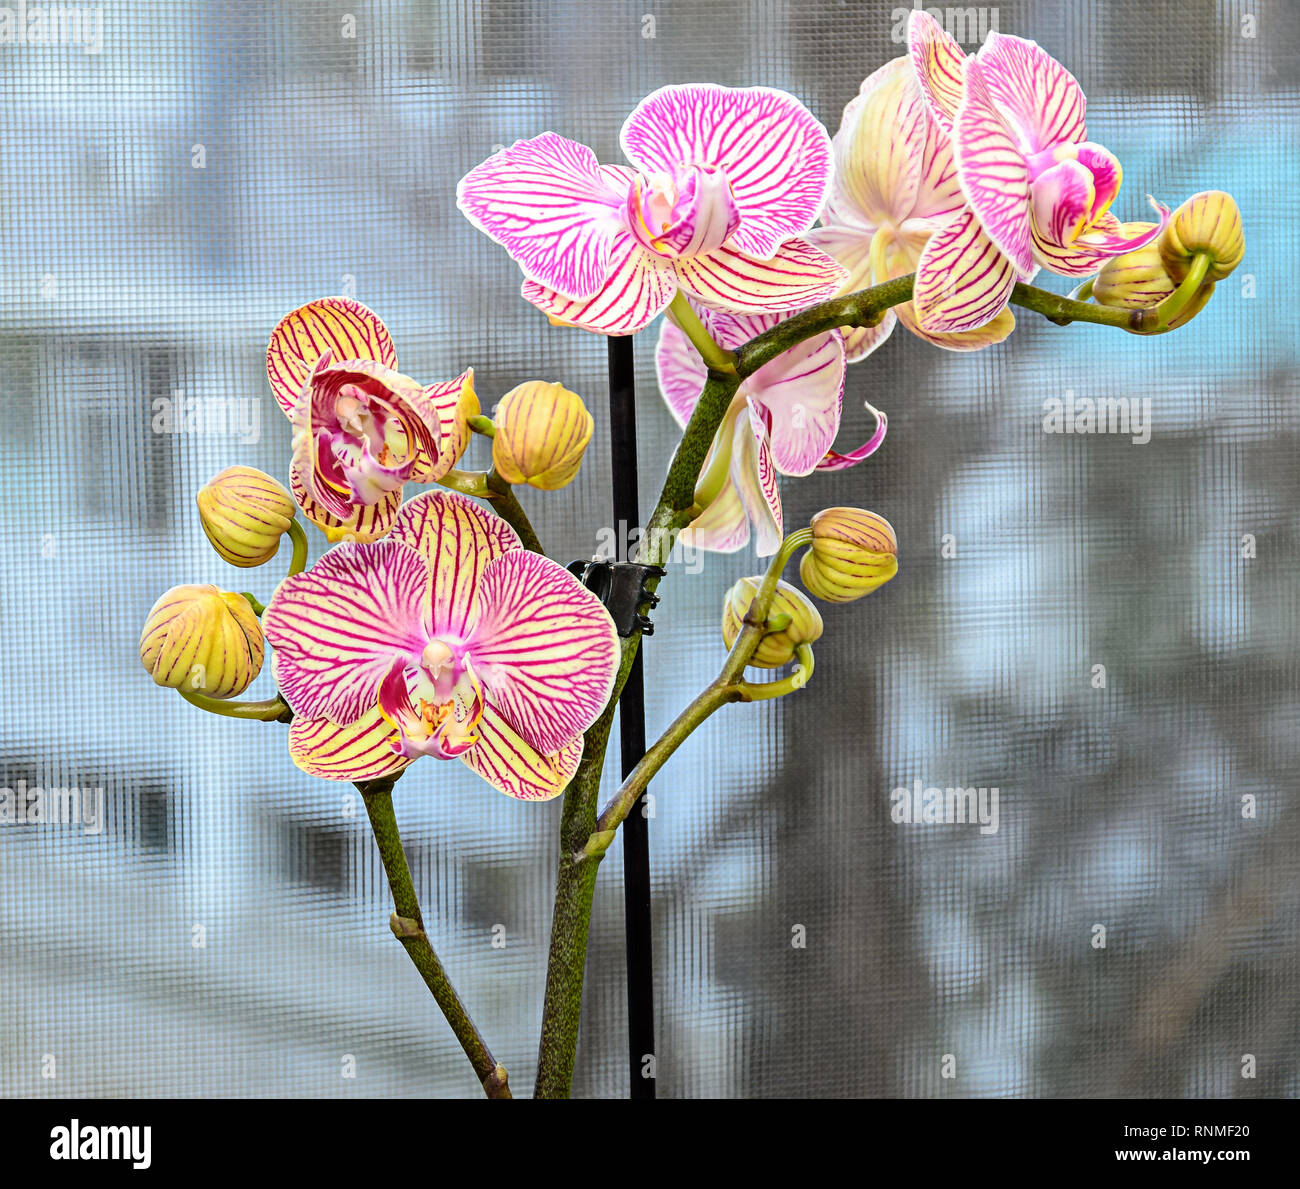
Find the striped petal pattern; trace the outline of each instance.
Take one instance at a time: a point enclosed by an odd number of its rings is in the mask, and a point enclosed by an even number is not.
[[[625,229],[614,237],[610,254],[608,279],[593,295],[575,300],[531,280],[524,281],[521,292],[524,298],[545,313],[555,323],[575,326],[606,335],[628,335],[640,331],[665,309],[677,291],[677,282],[672,261],[649,252]]]
[[[411,477],[417,483],[436,482],[455,466],[467,447],[472,436],[468,421],[481,413],[481,406],[474,387],[471,367],[453,380],[426,386],[419,400],[429,424],[437,427],[437,452],[431,458],[418,453]]]
[[[577,770],[583,751],[583,739],[580,735],[568,741],[553,753],[543,754],[529,744],[498,711],[488,705],[478,728],[479,742],[460,758],[472,770],[500,791],[515,799],[529,801],[551,800],[563,791]]]
[[[557,563],[521,548],[501,555],[487,565],[478,588],[479,615],[467,644],[489,701],[522,738],[541,753],[552,753],[580,734],[598,716],[612,690],[620,652],[615,624],[600,599]]]
[[[1152,204],[1160,218],[1158,224],[1124,225],[1113,215],[1108,212],[1089,230],[1065,245],[1054,243],[1035,229],[1034,244],[1036,255],[1047,268],[1060,275],[1075,277],[1091,276],[1099,271],[1107,261],[1143,247],[1159,238],[1170,220],[1170,210],[1153,199]]]
[[[307,774],[325,779],[358,782],[390,776],[402,771],[412,762],[398,751],[398,732],[380,714],[377,708],[372,708],[353,724],[339,725],[323,717],[295,716],[290,727],[289,750],[292,761]]]
[[[419,658],[428,638],[427,606],[429,570],[419,552],[391,538],[368,545],[345,543],[326,553],[309,571],[286,578],[277,588],[263,615],[263,630],[274,648],[273,670],[277,686],[294,712],[312,718],[326,717],[342,726],[355,722],[375,705],[377,686],[398,657]]]
[[[847,271],[838,263],[804,239],[790,239],[779,246],[770,258],[761,260],[724,246],[710,255],[679,259],[674,264],[681,288],[703,303],[719,309],[742,312],[790,311],[827,299],[839,291],[847,277]]]
[[[304,305],[285,316],[273,331],[267,351],[268,380],[275,398],[286,415],[290,414],[319,359],[328,351],[336,360],[369,360],[395,370],[398,361],[388,330],[375,313],[360,303],[345,297],[331,297]]]
[[[603,287],[608,277],[612,242],[621,225],[620,209],[627,196],[611,183],[589,148],[549,132],[500,151],[462,178],[457,189],[458,206],[472,224],[507,249],[531,281],[571,299],[590,297]]]
[[[909,54],[921,89],[933,117],[946,134],[951,132],[964,92],[964,80],[967,58],[960,46],[928,12],[917,10],[910,14],[908,28]]]
[[[1030,169],[1022,149],[1000,115],[984,83],[981,59],[974,59],[967,68],[965,95],[954,125],[955,154],[962,190],[990,240],[1010,259],[1023,280],[1034,274],[1031,233]]]
[[[1031,155],[1087,141],[1085,97],[1078,83],[1066,69],[1033,41],[995,32],[989,36],[977,55],[981,83],[1017,137],[1025,154]]]
[[[392,491],[373,505],[354,505],[346,518],[336,517],[308,495],[299,478],[291,471],[290,487],[293,497],[306,517],[319,527],[331,543],[350,541],[362,543],[378,540],[390,532],[401,504],[401,491]]]
[[[782,241],[810,229],[828,195],[831,177],[831,141],[825,129],[797,99],[783,91],[762,87],[734,89],[708,84],[664,86],[642,100],[624,123],[620,140],[625,154],[641,171],[674,174],[684,165],[707,165],[724,171],[741,221],[729,241],[734,250],[760,258],[773,257]]]
[[[435,636],[462,641],[469,636],[476,611],[475,594],[491,561],[507,552],[522,549],[518,536],[508,524],[465,496],[450,492],[427,492],[407,502],[399,512],[390,537],[417,551],[426,564],[427,595],[431,609],[430,632]]]
[[[1016,278],[1012,263],[989,238],[972,212],[967,211],[945,228],[931,236],[921,254],[914,283],[913,302],[918,325],[926,332],[948,334],[979,329],[996,318],[1007,306]]]

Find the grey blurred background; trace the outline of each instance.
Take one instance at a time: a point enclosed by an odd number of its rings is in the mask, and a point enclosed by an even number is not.
[[[1101,3],[1003,3],[954,18],[1036,39],[1077,75],[1089,97],[1089,132],[1125,162],[1120,218],[1145,218],[1148,191],[1173,205],[1201,188],[1229,189],[1244,210],[1247,258],[1191,327],[1153,341],[1024,315],[1008,343],[966,358],[933,350],[902,332],[850,373],[842,443],[869,433],[868,398],[891,415],[886,448],[858,470],[785,483],[788,526],[833,503],[865,504],[890,517],[901,539],[901,575],[867,602],[829,610],[812,685],[778,705],[727,708],[676,756],[653,787],[659,1094],[681,1096],[1295,1095],[1300,1089],[1300,702],[1295,290],[1300,14],[1283,0]],[[266,596],[283,567],[235,572],[205,545],[192,495],[213,472],[240,462],[285,476],[290,434],[264,383],[264,342],[280,314],[314,297],[349,292],[387,320],[403,370],[428,381],[474,366],[486,405],[523,378],[559,379],[586,395],[598,425],[582,477],[564,492],[525,498],[552,557],[590,556],[609,517],[603,340],[554,328],[518,298],[516,267],[454,210],[455,180],[499,145],[552,128],[617,161],[618,126],[640,96],[670,80],[777,85],[798,94],[832,130],[863,77],[901,50],[902,8],[853,0],[346,1],[251,4],[107,1],[90,7],[82,45],[0,44],[0,222],[0,387],[4,457],[0,785],[104,789],[104,829],[0,822],[0,1093],[7,1095],[475,1095],[475,1079],[387,926],[389,899],[356,794],[293,768],[282,728],[206,717],[150,683],[134,655],[139,628],[155,597],[173,583],[205,581]],[[514,804],[455,765],[424,762],[397,787],[398,810],[434,943],[518,1089],[532,1085],[559,807]],[[663,726],[717,668],[722,591],[759,565],[745,553],[671,576],[646,653],[650,730]],[[626,1094],[619,848],[601,870],[575,1093]],[[1151,398],[1151,441],[1043,433],[1043,401],[1066,396]],[[895,824],[889,793],[914,783],[999,788],[1000,827]],[[638,340],[642,486],[647,511],[676,434],[653,384],[653,330]],[[234,432],[157,432],[159,409],[210,409],[230,397],[250,421]]]

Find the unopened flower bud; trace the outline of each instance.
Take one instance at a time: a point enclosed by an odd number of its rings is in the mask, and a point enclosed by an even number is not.
[[[766,619],[767,624],[780,625],[780,629],[767,631],[760,641],[749,663],[755,667],[772,669],[779,668],[793,660],[798,645],[814,643],[823,633],[823,622],[817,608],[800,590],[783,581],[778,581]],[[744,625],[745,617],[763,581],[760,576],[738,580],[728,592],[724,604],[722,631],[725,645],[730,650]]]
[[[501,398],[494,417],[493,462],[496,471],[510,484],[526,483],[541,490],[555,490],[568,484],[576,475],[593,431],[593,419],[579,396],[557,383],[532,381],[519,385]]]
[[[1132,252],[1107,260],[1093,283],[1092,296],[1100,304],[1112,307],[1139,309],[1154,307],[1171,295],[1179,284],[1167,271],[1160,244],[1151,243]],[[1197,291],[1183,311],[1170,322],[1170,329],[1180,327],[1201,311],[1213,294],[1215,284],[1208,282]],[[1122,225],[1122,234],[1131,237],[1154,227],[1153,223],[1135,222]]]
[[[264,639],[258,619],[244,596],[223,591],[212,585],[183,585],[172,588],[155,603],[148,616],[139,644],[139,657],[156,684],[219,698],[230,698],[243,692],[260,673],[264,654]]]
[[[800,563],[800,579],[811,594],[827,602],[848,602],[865,597],[897,574],[897,539],[889,522],[875,513],[856,508],[838,507],[824,510],[816,514],[810,522],[813,539],[812,545]]]
[[[295,513],[295,503],[288,491],[272,477],[254,468],[235,466],[222,471],[196,494],[203,530],[218,554],[230,564],[245,568],[259,566],[270,560],[277,552],[281,535],[287,531]]]
[[[1212,282],[1224,279],[1239,265],[1244,256],[1244,240],[1240,210],[1231,196],[1221,191],[1210,191],[1197,194],[1185,201],[1174,213],[1159,242],[1161,256],[1166,269],[1176,283],[1185,278],[1196,255],[1203,252],[1211,258],[1207,279]]]

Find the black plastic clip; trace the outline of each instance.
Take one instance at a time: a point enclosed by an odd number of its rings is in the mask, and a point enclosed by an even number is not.
[[[597,559],[589,562],[573,561],[566,568],[600,599],[610,613],[620,637],[628,637],[638,630],[644,635],[653,635],[653,622],[639,609],[643,606],[653,609],[659,602],[659,597],[645,589],[649,579],[661,577],[667,572],[663,567]]]

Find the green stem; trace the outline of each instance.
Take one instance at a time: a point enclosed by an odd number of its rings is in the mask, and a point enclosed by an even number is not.
[[[672,300],[667,311],[668,316],[687,337],[699,353],[708,369],[724,373],[734,374],[736,370],[736,357],[732,352],[721,347],[713,338],[691,306],[685,294],[679,290]]]
[[[439,485],[462,494],[478,498],[488,497],[487,477],[485,473],[464,471],[453,468],[436,481]]]
[[[1012,304],[1043,314],[1050,321],[1063,326],[1075,321],[1115,327],[1136,334],[1155,334],[1158,320],[1153,309],[1131,309],[1107,306],[1079,301],[1018,282],[1014,287],[1010,300]]]
[[[740,682],[736,688],[741,691],[744,701],[750,702],[774,699],[799,690],[805,687],[814,670],[814,660],[811,645],[801,644],[796,647],[797,663],[793,672],[781,680],[759,684]]]
[[[545,552],[524,510],[513,493],[512,487],[494,469],[487,474],[485,495],[491,502],[495,511],[514,528],[526,549],[544,556]]]
[[[601,717],[586,733],[581,764],[564,794],[561,827],[560,863],[552,925],[536,1089],[536,1097],[565,1097],[570,1089],[576,1050],[594,882],[599,862],[575,862],[595,827],[600,776],[614,710],[639,645],[639,633],[623,640],[623,661],[611,697]],[[736,374],[711,370],[672,459],[656,507],[639,542],[635,561],[665,567],[680,530],[690,522],[696,484],[714,436],[743,378],[805,339],[840,326],[874,326],[888,308],[911,299],[911,275],[813,307],[758,336],[736,352]],[[647,594],[658,588],[657,578],[646,582]]]
[[[1169,329],[1171,324],[1183,311],[1198,292],[1204,282],[1212,261],[1208,253],[1198,252],[1194,257],[1188,273],[1177,289],[1154,308],[1159,320],[1159,330]]]
[[[255,596],[248,592],[239,592],[241,597],[245,599],[253,610],[255,615],[260,618],[264,612],[265,606]]]
[[[768,630],[767,624],[777,583],[792,553],[811,539],[811,532],[803,530],[789,537],[772,560],[744,618],[744,622],[717,678],[704,689],[679,715],[641,759],[600,814],[595,826],[572,859],[577,864],[600,860],[649,783],[675,751],[713,713],[728,702],[762,700],[786,692],[802,687],[811,668],[811,649],[802,644],[797,651],[802,665],[791,678],[766,686],[749,686],[743,679],[744,670]]]
[[[236,701],[214,698],[197,692],[178,689],[178,693],[189,703],[207,712],[222,716],[248,720],[289,722],[293,712],[281,697],[260,701]]]
[[[428,987],[474,1069],[488,1099],[511,1099],[506,1068],[496,1061],[457,994],[427,936],[413,882],[398,829],[391,795],[397,776],[356,785],[364,801],[390,887],[396,911],[391,915],[390,926]]]
[[[490,439],[495,437],[495,425],[491,418],[485,415],[480,415],[468,419],[467,424],[472,431]]]
[[[292,550],[288,577],[301,573],[306,568],[308,549],[308,540],[298,520],[295,518],[290,521],[287,531],[292,544]]]
[[[570,1094],[580,1021],[589,926],[598,862],[579,863],[574,860],[594,828],[605,753],[617,703],[637,652],[638,636],[622,640],[623,652],[614,692],[598,720],[585,732],[583,757],[563,796],[560,832],[560,856],[553,915],[537,1073],[534,1098],[567,1098]]]

